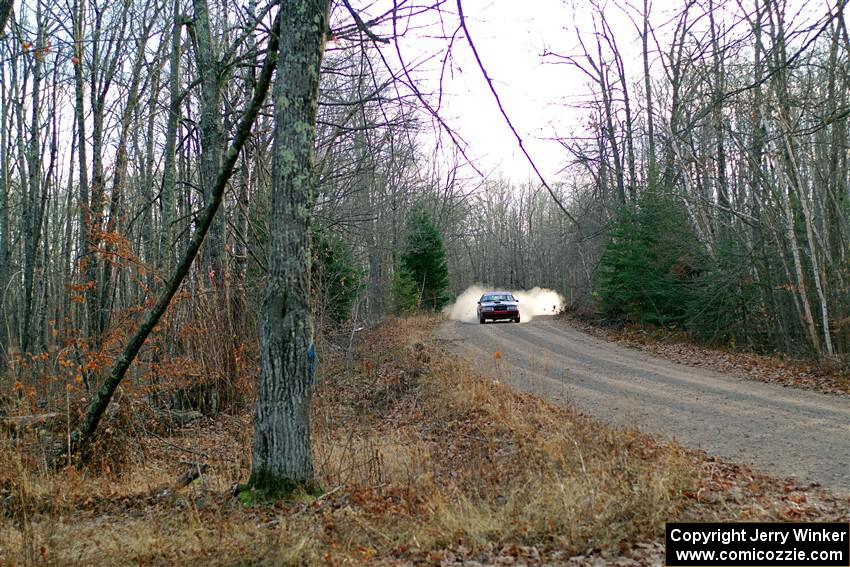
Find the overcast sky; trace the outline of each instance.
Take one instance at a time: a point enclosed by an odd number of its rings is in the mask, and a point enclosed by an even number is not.
[[[547,140],[557,135],[567,135],[588,116],[587,112],[574,108],[574,104],[589,93],[586,77],[576,69],[543,57],[545,51],[567,54],[575,51],[577,28],[586,33],[593,28],[586,10],[574,10],[570,3],[559,0],[534,0],[532,9],[521,9],[516,2],[508,0],[467,0],[463,4],[469,30],[479,53],[507,112],[537,164],[548,180],[557,180],[565,159],[565,153],[555,141]],[[529,179],[532,173],[483,78],[465,39],[461,35],[452,50],[453,72],[443,84],[445,102],[442,115],[467,140],[469,156],[475,158],[481,170],[521,181]],[[611,23],[623,36],[621,49],[639,56],[640,46],[629,20],[613,9]],[[400,42],[403,55],[411,60],[438,49],[437,40],[428,41],[415,33]],[[439,73],[435,59],[431,65],[423,65],[417,76],[429,85]]]
[[[559,173],[565,164],[566,152],[549,138],[580,132],[590,115],[578,106],[592,93],[587,78],[577,69],[542,56],[547,51],[562,54],[576,54],[578,49],[577,33],[591,43],[594,26],[589,3],[581,0],[534,0],[525,4],[509,0],[464,0],[463,6],[471,36],[506,110],[540,169],[549,181],[563,180],[569,173]],[[440,115],[468,142],[467,154],[476,160],[481,170],[521,181],[531,179],[533,175],[512,134],[505,123],[463,36],[459,34],[452,50],[452,66],[443,83],[444,104]],[[434,14],[416,16],[417,28],[400,38],[398,44],[405,60],[410,63],[428,60],[417,69],[416,77],[432,90],[437,91],[442,52],[449,43],[438,35],[452,34],[457,23],[455,0],[444,2],[443,26],[432,24],[438,20]],[[639,20],[643,0],[600,1],[605,8],[606,19],[613,30],[631,82],[642,82],[641,42],[634,25],[622,7],[632,4],[631,15]],[[664,50],[671,23],[684,3],[676,0],[656,0],[650,3],[651,23]],[[789,29],[802,28],[827,13],[826,1],[790,1],[788,7]],[[728,1],[726,10],[715,9],[715,19],[719,22],[731,22],[738,18],[738,1]],[[744,6],[751,6],[754,0],[740,0]],[[395,46],[382,48],[393,53]],[[653,75],[662,69],[653,68]]]

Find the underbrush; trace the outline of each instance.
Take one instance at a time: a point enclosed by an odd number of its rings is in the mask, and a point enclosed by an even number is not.
[[[517,393],[489,379],[445,351],[430,338],[436,318],[392,319],[361,336],[356,357],[323,352],[312,417],[315,466],[324,492],[321,496],[246,506],[232,495],[234,487],[249,476],[251,444],[250,416],[197,420],[177,431],[160,434],[149,432],[114,440],[123,444],[122,467],[51,471],[40,465],[38,429],[32,430],[0,446],[0,564],[170,565],[204,563],[210,565],[447,564],[463,560],[538,563],[591,554],[601,558],[628,555],[640,562],[647,549],[657,549],[664,521],[678,519],[789,519],[782,515],[793,509],[800,520],[841,514],[834,501],[827,508],[800,487],[784,485],[630,431],[608,428],[531,395]],[[186,488],[177,489],[175,478],[194,469],[201,474]]]

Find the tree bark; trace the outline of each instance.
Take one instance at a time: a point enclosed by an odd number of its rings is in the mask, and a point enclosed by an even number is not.
[[[200,165],[202,192],[205,203],[212,198],[213,185],[220,167],[224,143],[221,102],[221,75],[218,51],[214,43],[210,20],[209,6],[207,0],[193,0],[195,15],[193,26],[189,28],[195,40],[196,46],[196,62],[201,84],[201,94],[199,128],[199,135],[201,147]],[[223,260],[224,246],[224,225],[223,218],[215,219],[202,254],[203,274],[216,290],[219,299],[223,299],[224,273],[225,265]],[[229,308],[225,302],[225,309]]]
[[[0,109],[0,294],[5,293],[11,275],[10,264],[11,257],[10,250],[11,239],[9,217],[9,143],[8,136],[9,110],[11,91],[7,97],[5,86],[7,82],[6,68],[4,64],[0,68]],[[0,319],[0,376],[5,372],[8,357],[9,337],[7,331],[7,326],[10,322],[11,317],[4,305]],[[0,53],[7,54],[7,49],[0,49]]]
[[[74,69],[75,87],[75,118],[77,127],[76,132],[77,136],[76,145],[79,161],[80,225],[79,252],[82,264],[87,264],[89,254],[87,233],[91,218],[91,212],[89,208],[89,181],[87,163],[85,101],[85,89],[83,68],[85,21],[85,0],[75,0],[73,11],[74,45],[74,54],[72,61]],[[85,266],[81,266],[81,270],[85,271]]]
[[[35,267],[41,238],[42,218],[46,195],[42,195],[42,169],[40,132],[41,126],[40,121],[41,103],[42,57],[38,52],[44,41],[42,22],[41,4],[37,10],[38,32],[36,42],[36,50],[33,54],[34,62],[32,70],[33,80],[31,100],[31,110],[30,143],[26,153],[28,172],[26,202],[23,211],[24,232],[26,236],[24,251],[24,298],[20,340],[21,352],[28,353],[32,345],[32,336],[31,325],[33,314],[33,298]]]
[[[180,53],[181,33],[183,18],[180,12],[180,0],[174,0],[170,58],[169,83],[169,106],[164,153],[163,180],[160,200],[162,213],[161,218],[158,266],[164,272],[170,270],[173,263],[172,239],[173,231],[172,226],[175,217],[176,167],[176,143],[178,126],[181,110],[181,99],[179,91],[180,79]]]
[[[0,3],[0,37],[3,37],[5,34],[5,28],[12,11],[13,7],[13,0],[2,0]]]
[[[281,37],[278,75],[274,91],[276,125],[273,164],[273,189],[269,228],[269,271],[260,324],[262,364],[254,422],[255,428],[252,469],[249,486],[274,494],[286,493],[298,486],[313,487],[314,476],[309,433],[309,409],[312,381],[312,321],[309,298],[310,268],[309,225],[315,190],[314,144],[320,70],[325,45],[329,4],[328,0],[290,0],[281,4]]]

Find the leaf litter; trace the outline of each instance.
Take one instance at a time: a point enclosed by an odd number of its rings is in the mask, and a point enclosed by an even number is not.
[[[0,564],[39,563],[58,565],[107,564],[312,565],[591,565],[624,566],[662,563],[664,521],[845,521],[850,514],[850,500],[815,485],[760,475],[748,468],[654,439],[638,432],[607,427],[530,394],[517,393],[484,377],[442,348],[430,335],[434,319],[391,320],[364,334],[353,361],[341,355],[326,357],[315,396],[313,413],[314,457],[325,495],[245,506],[232,495],[235,484],[247,478],[250,465],[250,415],[223,415],[198,421],[167,435],[139,434],[130,445],[130,463],[114,472],[66,470],[48,473],[11,448],[0,456]],[[207,472],[182,491],[171,488],[174,477],[186,466],[181,460],[204,461]]]

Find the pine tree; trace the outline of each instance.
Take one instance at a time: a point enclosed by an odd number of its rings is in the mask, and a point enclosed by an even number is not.
[[[357,265],[351,246],[341,238],[318,228],[313,228],[311,236],[312,252],[312,270],[311,274],[313,295],[318,304],[313,310],[329,323],[337,325],[347,320],[350,315],[352,306],[357,296],[362,278],[362,269]]]
[[[402,262],[399,262],[394,271],[392,283],[392,293],[394,300],[394,307],[397,314],[403,315],[413,313],[419,306],[419,296],[418,289],[411,273]]]
[[[423,310],[438,311],[448,302],[448,268],[442,237],[429,212],[421,207],[415,207],[407,222],[407,234],[397,270],[397,285],[394,285],[394,293],[397,309],[404,311],[416,306]]]
[[[596,283],[601,310],[608,319],[635,321],[659,325],[682,323],[692,295],[695,277],[701,270],[701,248],[680,206],[671,199],[647,189],[636,207],[625,206],[620,213],[602,257]]]

